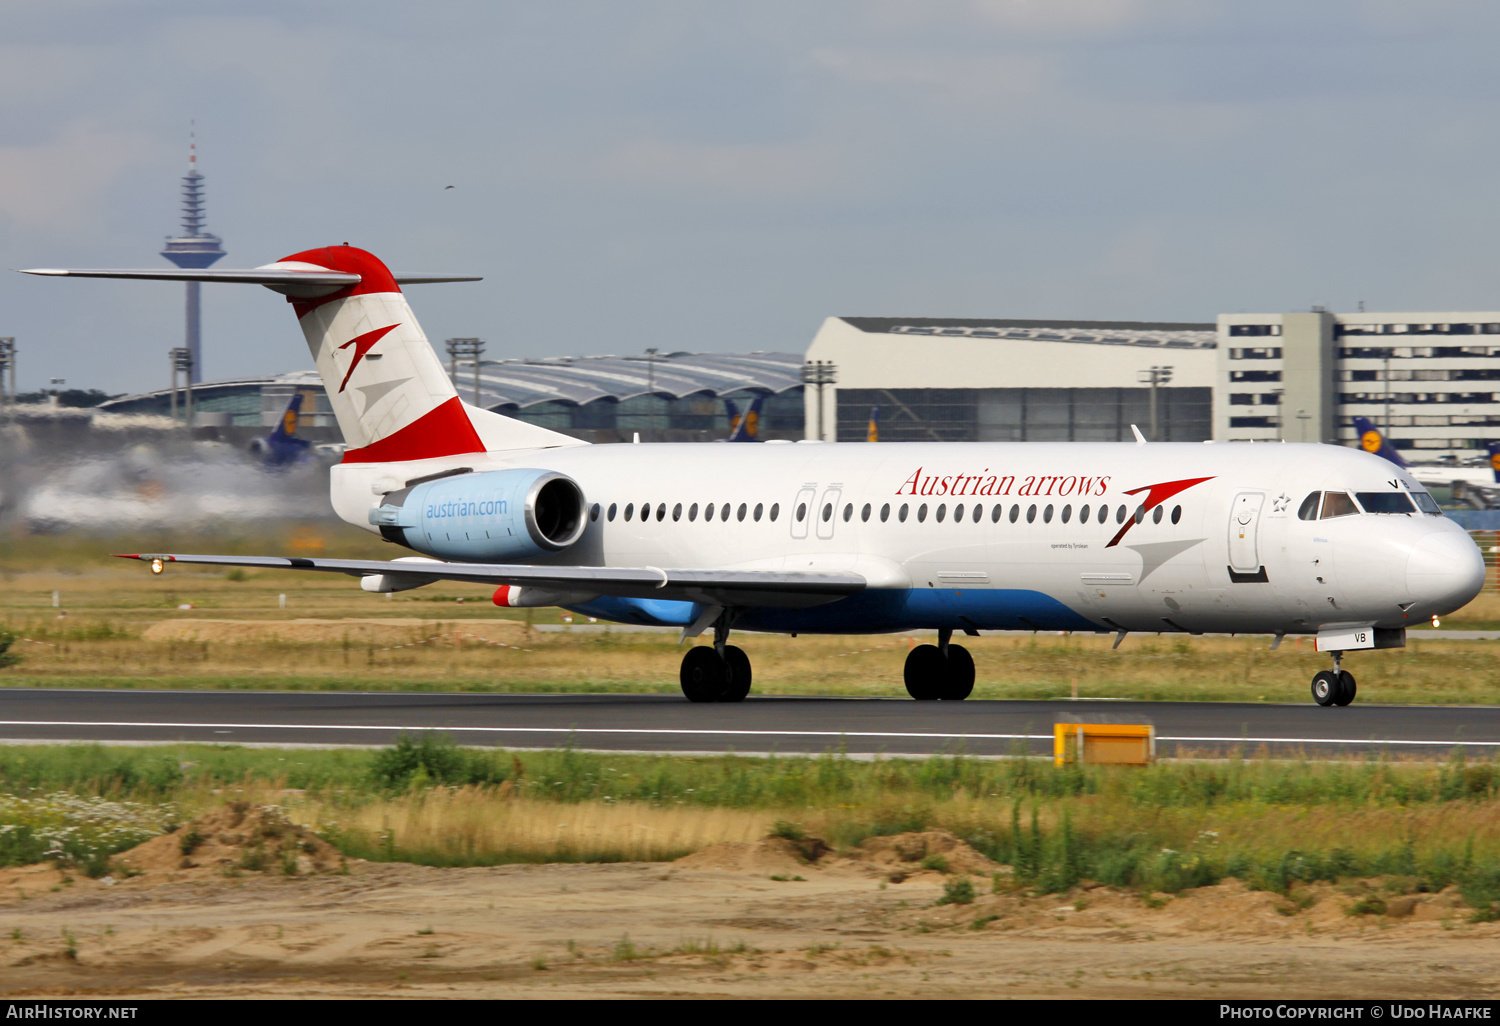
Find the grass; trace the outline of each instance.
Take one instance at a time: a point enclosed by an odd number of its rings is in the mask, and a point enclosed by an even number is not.
[[[995,888],[1062,893],[1086,880],[1138,890],[1150,900],[1232,877],[1284,896],[1293,915],[1308,883],[1384,876],[1398,892],[1437,891],[1455,884],[1480,918],[1500,916],[1500,768],[1492,761],[1403,762],[1374,758],[1358,763],[1291,762],[1249,758],[1213,763],[1160,763],[1148,768],[1056,767],[1046,760],[983,761],[959,756],[855,762],[833,752],[815,759],[620,755],[559,750],[521,753],[461,749],[429,736],[379,751],[288,751],[188,745],[146,749],[89,746],[0,746],[0,866],[50,859],[99,874],[112,854],[234,797],[282,805],[295,821],[313,826],[348,856],[443,866],[670,859],[719,841],[751,841],[771,833],[848,848],[871,836],[934,828],[948,829],[1012,872],[995,878]]]
[[[263,571],[213,573],[177,568],[153,577],[143,566],[108,560],[103,553],[167,548],[227,552],[296,552],[287,536],[225,538],[83,540],[42,538],[0,539],[0,629],[19,635],[8,651],[21,661],[0,669],[0,686],[310,690],[395,690],[501,692],[676,692],[680,650],[672,633],[576,633],[524,631],[525,624],[558,623],[561,610],[498,611],[481,585],[445,584],[388,597],[364,593],[342,576]],[[1265,638],[1133,635],[1116,651],[1109,636],[1020,634],[964,639],[978,666],[977,698],[1045,699],[1067,695],[1076,681],[1080,696],[1155,700],[1306,701],[1310,676],[1327,664],[1307,640],[1290,639],[1272,653]],[[903,697],[902,663],[913,639],[902,636],[735,636],[756,663],[756,693]],[[1406,649],[1353,654],[1346,664],[1361,680],[1360,702],[1492,704],[1500,700],[1500,665],[1487,642],[1427,640],[1418,625]],[[390,643],[148,641],[141,636],[153,623],[175,619],[292,620],[299,618],[417,618],[430,623],[396,632]],[[321,529],[321,554],[390,557],[389,546],[351,531]],[[449,636],[469,623],[514,620],[525,651]],[[1442,623],[1445,629],[1500,626],[1500,594],[1488,593]]]

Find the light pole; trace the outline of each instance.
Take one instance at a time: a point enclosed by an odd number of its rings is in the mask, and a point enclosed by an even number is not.
[[[1153,366],[1145,370],[1138,371],[1138,382],[1149,385],[1150,428],[1152,441],[1159,441],[1159,416],[1158,387],[1168,384],[1172,378],[1173,366]]]
[[[169,351],[172,370],[171,401],[171,415],[175,422],[177,411],[178,374],[182,375],[185,388],[185,423],[190,431],[193,426],[193,393],[192,370],[194,365],[191,348],[177,346]]]
[[[815,385],[817,389],[817,440],[825,440],[824,415],[824,386],[836,383],[836,365],[831,361],[808,361],[803,364],[801,375],[803,383]]]
[[[649,347],[645,349],[647,355],[648,371],[648,388],[647,393],[648,401],[652,401],[655,399],[654,390],[654,361],[659,349],[656,347]]]
[[[14,407],[17,401],[16,380],[16,355],[15,341],[13,337],[0,338],[0,401],[10,409],[12,417],[14,416]],[[9,379],[8,391],[5,382],[7,375]]]
[[[445,343],[450,359],[450,377],[457,391],[457,365],[460,358],[472,360],[474,365],[473,405],[477,407],[481,406],[480,386],[480,358],[485,346],[484,340],[477,338],[449,338]]]

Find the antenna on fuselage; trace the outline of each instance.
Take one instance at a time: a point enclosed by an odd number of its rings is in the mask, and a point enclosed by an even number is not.
[[[1136,440],[1136,444],[1143,445],[1147,443],[1147,439],[1136,425],[1132,423],[1130,427]]]

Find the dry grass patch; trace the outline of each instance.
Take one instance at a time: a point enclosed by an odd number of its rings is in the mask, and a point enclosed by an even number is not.
[[[770,812],[716,807],[656,806],[621,802],[558,803],[517,799],[507,786],[442,788],[366,803],[353,808],[338,802],[310,799],[290,807],[289,815],[327,837],[348,854],[380,861],[413,861],[431,865],[491,865],[508,863],[669,861],[716,843],[753,841],[765,835],[774,817]]]

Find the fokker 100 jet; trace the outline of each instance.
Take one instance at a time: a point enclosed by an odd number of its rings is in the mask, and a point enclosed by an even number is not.
[[[297,315],[349,448],[331,472],[331,502],[341,518],[414,553],[390,561],[142,553],[158,573],[168,563],[303,569],[356,575],[367,592],[401,591],[448,579],[494,585],[497,606],[557,606],[613,622],[681,627],[684,638],[712,630],[713,645],[690,647],[681,662],[681,689],[692,702],[741,701],[751,689],[751,663],[730,630],[789,633],[875,633],[936,629],[938,644],[912,648],[905,662],[905,684],[913,699],[963,700],[974,685],[974,661],[952,635],[1027,630],[1130,632],[1310,634],[1333,665],[1312,678],[1312,695],[1321,706],[1348,705],[1356,682],[1339,661],[1350,650],[1401,647],[1408,627],[1466,605],[1483,587],[1484,562],[1474,543],[1407,471],[1361,450],[1317,444],[962,443],[695,445],[594,445],[463,403],[413,316],[400,285],[470,278],[394,274],[370,252],[344,245],[308,250],[253,270],[33,270],[34,274],[255,283],[285,295]]]

